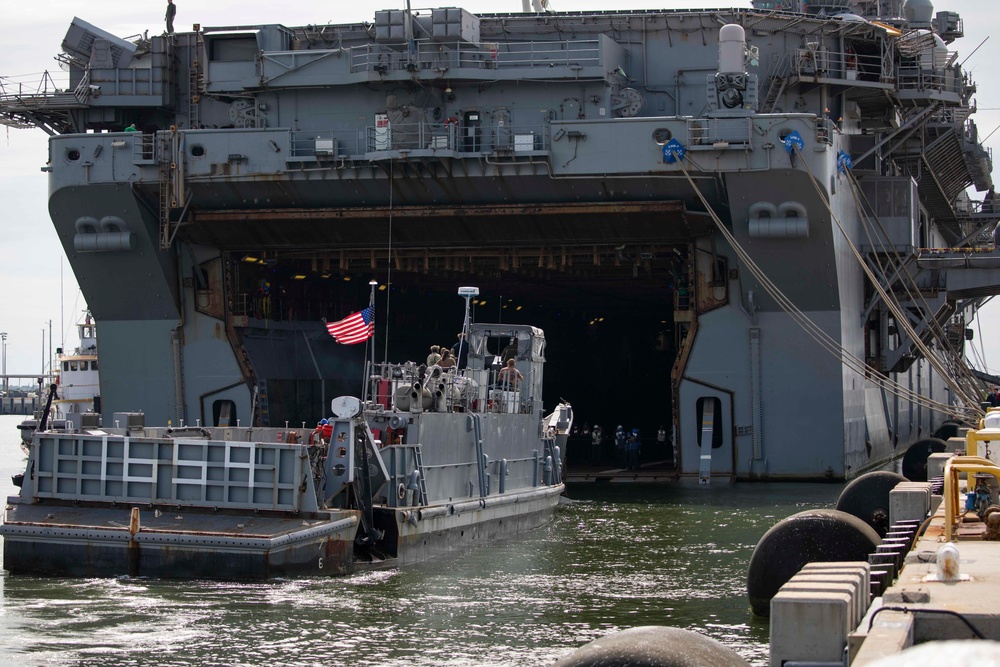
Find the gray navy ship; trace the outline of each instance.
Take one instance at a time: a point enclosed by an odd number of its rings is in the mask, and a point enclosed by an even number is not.
[[[100,331],[101,392],[104,413],[143,411],[147,423],[275,427],[315,422],[335,395],[356,394],[364,350],[332,341],[323,324],[367,304],[370,280],[377,280],[378,336],[392,358],[423,360],[429,345],[455,343],[452,313],[456,285],[478,285],[474,318],[540,326],[549,340],[545,395],[572,401],[577,423],[626,424],[648,436],[664,423],[673,446],[651,454],[672,460],[681,479],[848,479],[886,463],[948,424],[978,416],[985,385],[962,362],[969,313],[1000,288],[1000,257],[993,250],[992,162],[971,119],[975,86],[951,45],[964,35],[961,17],[923,0],[756,0],[750,9],[471,13],[460,8],[386,9],[357,24],[196,26],[193,31],[126,40],[74,18],[62,44],[71,86],[55,94],[3,94],[0,121],[49,132],[50,215]]]

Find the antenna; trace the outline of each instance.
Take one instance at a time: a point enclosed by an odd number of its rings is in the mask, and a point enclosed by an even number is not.
[[[467,335],[470,327],[470,299],[479,295],[479,288],[472,286],[464,286],[458,288],[458,295],[465,299],[465,313],[462,331],[462,335],[459,342],[458,353],[456,360],[457,365],[462,357],[463,348],[466,344]]]

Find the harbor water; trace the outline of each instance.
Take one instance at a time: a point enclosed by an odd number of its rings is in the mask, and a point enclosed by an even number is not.
[[[746,569],[756,541],[777,521],[800,510],[834,506],[841,484],[749,484],[703,487],[660,485],[570,485],[566,502],[550,525],[502,544],[457,552],[435,562],[332,578],[245,583],[135,579],[66,579],[4,575],[0,580],[0,665],[212,665],[531,666],[548,664],[601,635],[635,626],[665,625],[698,631],[729,646],[754,665],[767,665],[768,622],[751,616],[746,596]],[[9,478],[25,464],[16,427],[22,416],[0,416],[0,489],[5,497],[16,492]]]

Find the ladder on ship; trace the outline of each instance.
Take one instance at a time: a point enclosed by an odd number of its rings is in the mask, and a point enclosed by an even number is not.
[[[203,49],[203,40],[201,30],[195,33],[195,42],[194,57],[191,64],[189,80],[188,101],[188,127],[192,129],[197,129],[201,126],[200,119],[200,96],[203,81],[199,57]]]
[[[266,380],[261,379],[258,384],[258,410],[261,426],[269,426],[269,415]]]
[[[428,502],[422,457],[422,447],[419,445],[414,445],[414,460],[418,479],[417,482],[419,498],[419,504],[423,506],[427,504]]]
[[[786,52],[781,58],[773,62],[769,76],[770,84],[764,99],[760,105],[760,113],[771,113],[786,87],[789,73],[791,56]]]
[[[173,172],[176,166],[173,161],[172,140],[172,132],[161,132],[156,135],[159,172],[159,210],[160,236],[159,241],[160,249],[166,249],[170,247],[172,239],[171,222],[171,208],[176,205],[174,201],[173,182]]]

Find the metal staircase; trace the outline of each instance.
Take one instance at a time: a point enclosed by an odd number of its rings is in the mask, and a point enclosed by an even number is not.
[[[970,110],[965,108],[946,108],[937,110],[926,120],[921,120],[919,134],[893,150],[892,157],[902,169],[917,181],[920,200],[942,230],[951,235],[950,243],[955,244],[970,232],[969,225],[962,223],[966,217],[954,208],[956,200],[965,189],[977,182],[975,143],[966,139],[966,126]]]
[[[791,61],[791,55],[785,52],[780,59],[773,61],[768,73],[770,84],[763,100],[760,105],[760,113],[772,113],[777,102],[781,97],[787,85]]]

